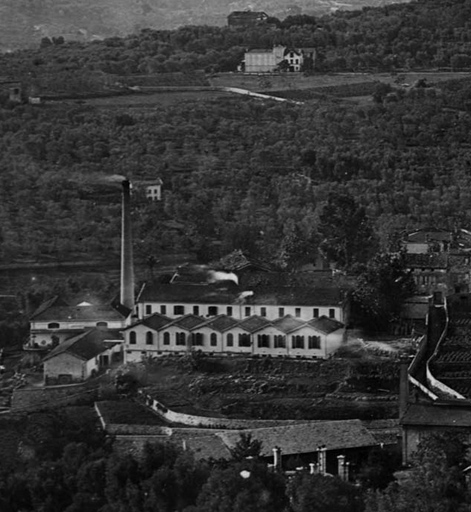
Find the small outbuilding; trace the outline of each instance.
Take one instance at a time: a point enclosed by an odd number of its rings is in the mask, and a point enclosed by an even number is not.
[[[80,334],[65,341],[52,350],[43,360],[44,370],[44,378],[46,385],[68,384],[81,382],[97,374],[99,370],[105,368],[122,359],[122,339],[118,331],[114,331],[98,329],[93,329]]]

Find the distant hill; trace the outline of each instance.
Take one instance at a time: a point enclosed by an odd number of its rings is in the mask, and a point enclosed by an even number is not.
[[[123,36],[145,28],[162,29],[173,29],[186,25],[207,25],[222,26],[226,24],[228,15],[231,11],[252,9],[265,12],[271,16],[283,19],[289,15],[304,14],[319,16],[327,14],[339,9],[351,10],[360,9],[366,6],[381,6],[394,3],[405,3],[398,0],[301,0],[289,2],[282,2],[278,0],[259,0],[255,3],[250,0],[60,0],[2,0],[0,4],[0,51],[8,51],[23,48],[36,47],[43,37],[57,37],[62,36],[67,40],[91,41],[112,36]]]

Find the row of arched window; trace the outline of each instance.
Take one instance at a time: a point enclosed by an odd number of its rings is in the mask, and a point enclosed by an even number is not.
[[[210,346],[218,346],[218,335],[212,332],[209,337],[199,332],[190,333],[182,332],[176,332],[174,336],[175,346],[205,346],[208,340]],[[291,335],[291,348],[296,349],[321,349],[321,340],[320,336]],[[258,348],[286,348],[287,336],[283,335],[277,335],[261,334],[256,336],[256,340]],[[238,347],[250,347],[252,343],[251,335],[247,333],[238,333],[237,340]],[[145,345],[154,345],[156,340],[156,334],[150,330],[145,333]],[[233,333],[226,334],[226,347],[234,347],[235,337]],[[163,345],[170,347],[171,343],[171,334],[168,332],[163,332]],[[134,330],[129,333],[129,345],[137,345],[137,334]]]

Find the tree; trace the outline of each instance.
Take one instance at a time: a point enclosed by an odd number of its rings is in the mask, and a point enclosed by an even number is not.
[[[363,505],[360,494],[360,490],[356,487],[335,477],[319,475],[312,475],[304,473],[296,476],[290,483],[288,490],[291,505],[293,512],[359,512],[363,510]]]
[[[367,460],[360,470],[359,479],[364,488],[379,489],[384,489],[394,478],[394,472],[400,468],[401,464],[401,453],[397,449],[375,448],[369,452]]]
[[[286,494],[284,477],[275,472],[268,470],[267,466],[254,460],[232,463],[227,468],[214,468],[207,482],[203,487],[197,501],[196,507],[192,507],[184,512],[285,512],[288,502]]]
[[[466,462],[466,434],[451,431],[432,435],[425,437],[420,443],[414,461],[414,466],[407,477],[399,485],[396,481],[389,485],[385,491],[372,492],[367,496],[365,512],[464,512],[470,510],[471,498],[462,469],[470,462]]]
[[[258,440],[252,438],[252,434],[241,433],[239,440],[231,451],[232,458],[237,461],[241,461],[248,457],[252,457],[256,458],[260,456],[262,446],[262,442]]]
[[[295,271],[298,266],[309,263],[313,263],[316,261],[318,241],[316,235],[312,235],[308,237],[304,236],[300,228],[296,225],[294,225],[291,231],[282,239],[279,252],[276,261],[282,268]]]
[[[331,193],[320,215],[318,228],[321,238],[320,250],[324,253],[327,259],[335,263],[342,268],[349,268],[355,263],[367,261],[376,245],[376,241],[371,224],[363,208],[357,205],[353,197],[347,194]]]
[[[378,254],[358,276],[351,295],[352,299],[353,314],[356,320],[367,329],[375,331],[387,329],[388,325],[399,318],[402,306],[405,300],[415,293],[415,285],[412,275],[405,266],[404,255],[400,254]]]

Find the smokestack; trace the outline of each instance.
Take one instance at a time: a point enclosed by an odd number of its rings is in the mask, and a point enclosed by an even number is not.
[[[126,178],[122,183],[122,235],[121,244],[121,267],[120,300],[121,304],[132,310],[134,306],[134,282],[133,263],[132,240],[132,230],[130,204],[130,182]]]

